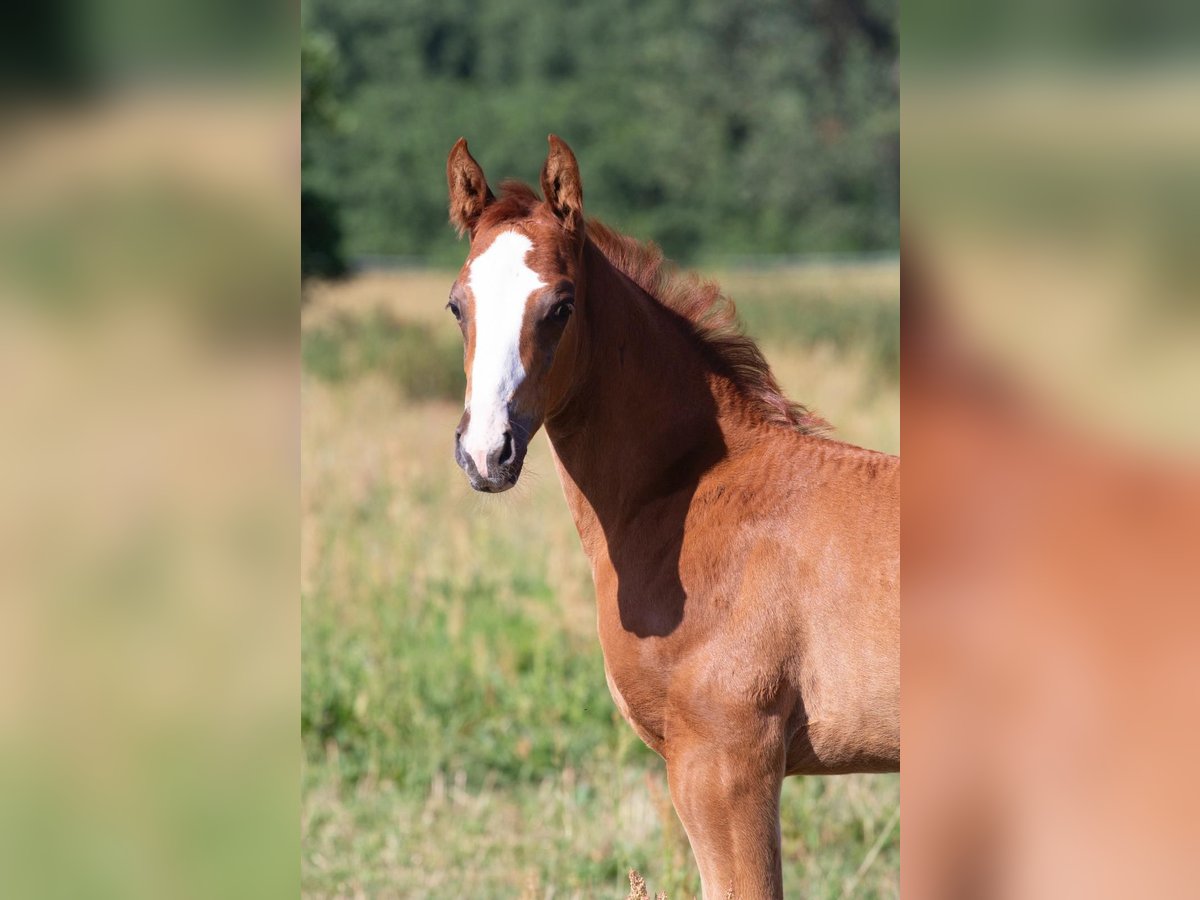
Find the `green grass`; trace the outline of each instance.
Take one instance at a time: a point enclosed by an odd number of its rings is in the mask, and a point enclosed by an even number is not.
[[[699,894],[699,882],[683,834],[670,808],[661,767],[638,768],[599,754],[542,781],[512,784],[494,781],[473,789],[446,775],[420,797],[387,782],[365,780],[352,785],[339,780],[335,764],[306,765],[304,779],[302,887],[308,896],[504,897],[533,896],[625,898],[630,867],[644,873],[652,889],[677,899]],[[883,849],[849,893],[857,898],[898,896],[898,831],[891,817],[899,800],[896,778],[790,779],[784,787],[782,810],[787,895],[838,899],[880,837]]]
[[[361,316],[339,314],[326,323],[305,330],[302,336],[302,362],[306,372],[333,385],[371,373],[378,373],[389,379],[413,399],[453,399],[461,397],[465,388],[461,340],[456,334],[448,338],[424,322],[403,321],[382,308]]]
[[[739,302],[738,307],[746,332],[759,339],[801,351],[828,344],[842,354],[858,347],[865,350],[876,375],[895,381],[899,376],[900,346],[899,305],[879,303],[875,298],[836,298],[820,295],[803,298],[800,303],[793,296],[764,296],[751,294]]]
[[[461,410],[461,387],[426,390],[452,353],[461,379],[459,336],[449,316],[438,316],[447,280],[418,272],[379,284],[380,302],[339,303],[339,295],[319,296],[306,312],[303,395],[302,567],[302,886],[305,896],[626,897],[628,868],[640,869],[652,891],[665,890],[673,900],[699,894],[698,874],[667,794],[664,767],[620,718],[605,686],[590,577],[543,438],[534,439],[520,485],[507,495],[485,498],[471,492],[450,456],[452,432]],[[783,800],[785,876],[789,897],[889,897],[898,894],[899,831],[891,823],[900,788],[895,776],[788,779]],[[846,439],[893,451],[898,440],[898,388],[878,375],[863,339],[809,343],[798,320],[778,327],[765,347],[786,388],[839,424]],[[784,274],[749,283],[752,304],[804,295]],[[425,355],[400,362],[402,351]]]
[[[610,751],[616,747],[618,721],[607,692],[598,644],[550,626],[555,618],[552,592],[544,580],[517,576],[508,592],[494,581],[475,580],[465,586],[434,578],[420,585],[398,583],[354,599],[368,627],[349,627],[322,614],[337,600],[318,592],[305,603],[304,629],[305,643],[302,731],[316,756],[331,742],[338,746],[341,778],[352,781],[365,777],[392,782],[402,790],[426,791],[439,773],[466,772],[467,788],[476,789],[488,778],[503,783],[531,782],[550,776],[601,748]]]

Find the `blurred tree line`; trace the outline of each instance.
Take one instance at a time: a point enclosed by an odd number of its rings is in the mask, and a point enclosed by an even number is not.
[[[303,177],[306,271],[337,271],[341,258],[385,255],[436,263],[458,259],[462,254],[446,221],[444,158],[458,136],[466,136],[494,186],[505,176],[537,182],[547,133],[554,131],[571,143],[581,161],[588,212],[635,236],[655,239],[675,258],[695,260],[735,256],[895,250],[899,244],[899,117],[896,0],[616,0],[546,4],[522,0],[310,0],[305,9]]]

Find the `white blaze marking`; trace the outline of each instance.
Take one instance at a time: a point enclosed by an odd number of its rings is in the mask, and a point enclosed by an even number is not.
[[[536,273],[525,264],[525,255],[533,247],[529,237],[509,230],[498,235],[487,249],[471,263],[467,279],[475,301],[475,341],[468,406],[470,419],[463,443],[481,475],[488,476],[487,457],[491,450],[501,445],[508,426],[507,405],[526,375],[520,357],[520,335],[527,301],[531,293],[544,285]]]

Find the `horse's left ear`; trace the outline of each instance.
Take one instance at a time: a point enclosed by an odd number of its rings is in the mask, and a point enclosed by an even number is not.
[[[546,201],[556,216],[568,230],[577,231],[583,222],[583,197],[579,168],[575,157],[568,145],[554,134],[550,134],[548,138],[550,149],[541,173],[541,187]]]

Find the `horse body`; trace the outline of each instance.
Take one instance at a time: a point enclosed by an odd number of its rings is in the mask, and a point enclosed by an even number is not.
[[[701,282],[666,283],[661,257],[592,222],[583,227],[578,175],[571,152],[554,139],[543,177],[544,204],[515,187],[496,202],[469,154],[449,160],[452,208],[472,231],[472,258],[515,230],[529,239],[528,271],[513,278],[527,294],[518,368],[503,409],[486,412],[492,437],[472,440],[470,403],[459,431],[458,459],[479,489],[499,491],[516,480],[531,431],[545,425],[564,492],[596,583],[598,629],[611,694],[630,725],[666,762],[672,799],[697,857],[706,896],[782,897],[778,808],[785,775],[896,770],[899,760],[899,460],[820,436],[822,422],[783,398],[755,346],[745,338],[721,330],[722,298]],[[566,326],[538,309],[569,295],[572,313]],[[455,183],[474,185],[478,211],[458,192]],[[474,317],[464,325],[470,378]]]
[[[646,552],[638,566],[620,544],[654,532],[659,506],[649,504],[640,515],[650,521],[642,527],[636,513],[614,549],[606,539],[585,540],[596,586],[599,632],[612,692],[624,715],[652,748],[666,758],[673,716],[710,718],[717,727],[722,705],[753,709],[783,720],[787,774],[830,774],[855,771],[890,771],[898,765],[898,662],[894,650],[898,635],[896,560],[876,559],[856,577],[846,578],[840,570],[857,541],[894,536],[898,523],[890,510],[857,510],[835,519],[818,511],[866,481],[887,480],[885,491],[895,493],[895,469],[870,458],[822,454],[820,450],[784,439],[766,457],[786,454],[787,465],[770,464],[773,477],[788,481],[773,498],[752,495],[739,484],[761,468],[763,457],[729,462],[703,480],[693,495],[678,558]],[[565,492],[581,536],[604,532],[593,507],[559,461]],[[686,600],[679,612],[672,610],[675,581]],[[828,480],[812,482],[818,465]],[[618,571],[614,555],[630,564]]]

